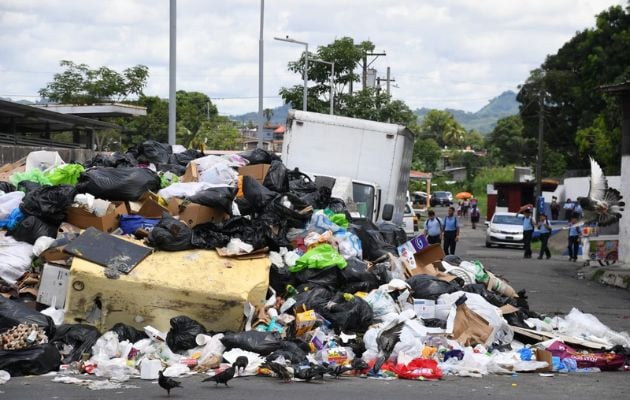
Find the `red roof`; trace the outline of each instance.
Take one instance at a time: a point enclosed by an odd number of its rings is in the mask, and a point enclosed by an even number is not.
[[[415,171],[411,170],[409,175],[411,179],[432,179],[432,174],[430,173],[423,172],[419,171]]]
[[[285,133],[286,129],[285,126],[281,125],[279,126],[272,132],[277,133]]]

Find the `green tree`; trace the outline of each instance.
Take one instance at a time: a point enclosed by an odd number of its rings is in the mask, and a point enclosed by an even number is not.
[[[239,130],[237,128],[235,122],[224,116],[216,116],[208,121],[203,122],[197,137],[196,142],[203,143],[206,148],[216,150],[242,150],[242,137]]]
[[[465,142],[466,131],[454,118],[450,112],[438,110],[431,110],[425,115],[420,124],[419,129],[419,136],[422,138],[431,138],[437,142],[440,147],[446,146],[460,148]]]
[[[441,159],[441,149],[435,140],[431,138],[422,139],[416,140],[414,144],[413,159],[412,165],[413,169],[420,170],[426,172],[435,172]]]
[[[586,153],[597,153],[596,141],[590,141],[585,139],[599,130],[598,135],[606,134],[614,143],[616,130],[620,125],[619,113],[612,113],[613,107],[597,88],[603,84],[621,82],[630,79],[630,54],[627,50],[630,42],[630,6],[613,6],[597,15],[595,27],[578,32],[553,55],[549,55],[539,69],[533,71],[525,83],[521,86],[517,99],[520,103],[520,111],[524,124],[523,137],[537,139],[538,125],[537,115],[539,111],[538,98],[544,92],[545,142],[565,163],[567,168],[583,168],[588,166]],[[610,173],[619,172],[619,146],[614,146],[612,155],[602,160],[603,167]],[[605,125],[608,129],[608,135],[601,131],[602,121],[595,120],[602,115],[605,119]],[[588,129],[578,136],[578,131]],[[543,174],[549,174],[548,170],[543,169]],[[590,143],[596,147],[591,150]]]
[[[218,111],[216,107],[210,100],[206,94],[199,92],[188,92],[181,90],[176,92],[177,108],[177,122],[184,128],[180,131],[184,134],[177,140],[186,147],[189,147],[196,137],[201,127],[202,123],[218,115]]]
[[[147,66],[139,65],[126,69],[121,73],[104,66],[92,70],[87,64],[77,64],[72,61],[62,60],[60,66],[66,68],[63,72],[55,74],[52,81],[39,91],[40,96],[52,102],[71,104],[90,104],[102,102],[118,102],[126,100],[131,95],[142,96],[149,74]]]
[[[266,124],[267,125],[269,125],[272,117],[273,117],[274,114],[273,109],[269,108],[265,108],[263,111],[263,114],[265,118]]]
[[[503,165],[516,164],[520,165],[530,161],[528,153],[530,151],[529,147],[533,147],[529,140],[523,138],[523,123],[521,117],[517,115],[503,118],[497,121],[497,125],[493,130],[486,138],[486,147],[489,152],[489,156],[494,164]]]
[[[482,150],[485,146],[485,140],[483,135],[479,132],[473,129],[465,133],[464,140],[464,145],[469,146],[474,150]]]

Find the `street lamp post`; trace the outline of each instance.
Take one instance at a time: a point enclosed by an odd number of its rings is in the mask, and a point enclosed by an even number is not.
[[[303,111],[307,111],[307,106],[308,84],[308,43],[300,41],[288,37],[282,38],[274,37],[275,40],[304,45],[305,47],[305,61],[303,77],[304,77],[304,82],[303,105]]]
[[[327,64],[331,66],[330,82],[330,95],[329,93],[330,101],[330,115],[334,115],[333,107],[334,109],[334,93],[333,89],[334,83],[334,67],[335,63],[333,62],[329,62],[317,59],[313,59],[313,61],[318,62],[325,64]]]

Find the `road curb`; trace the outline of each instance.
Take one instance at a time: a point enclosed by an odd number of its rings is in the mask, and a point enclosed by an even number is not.
[[[582,269],[578,272],[578,276],[606,285],[620,288],[630,290],[630,265],[624,265],[622,264],[609,267],[602,267],[598,268],[586,267]]]

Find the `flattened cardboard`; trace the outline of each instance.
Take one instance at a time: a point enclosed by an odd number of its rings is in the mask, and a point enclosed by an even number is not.
[[[73,207],[69,207],[67,210],[66,222],[79,228],[84,229],[91,227],[93,227],[101,231],[111,233],[119,226],[119,215],[129,214],[126,204],[123,202],[116,202],[104,217],[98,217],[91,213],[81,208]]]
[[[475,312],[466,306],[466,304],[457,305],[457,309],[455,316],[452,337],[452,338],[463,346],[474,346],[477,344],[487,344],[493,332],[493,329],[485,319]]]
[[[241,176],[250,176],[262,183],[270,167],[270,164],[257,164],[255,165],[250,165],[238,168],[238,171]]]
[[[197,225],[209,222],[213,222],[216,223],[221,222],[229,218],[228,214],[221,210],[193,203],[177,198],[171,198],[168,203],[168,211],[174,216],[178,216],[180,221],[186,224],[191,228]]]
[[[440,261],[446,256],[442,248],[439,244],[432,244],[422,250],[415,253],[414,257],[417,267],[424,266],[431,264],[436,261]]]
[[[50,306],[54,305],[58,309],[63,309],[65,303],[66,295],[70,273],[71,269],[49,264],[44,264],[39,286],[37,297],[37,302]]]
[[[546,367],[537,369],[535,372],[552,372],[553,370],[553,362],[552,357],[553,357],[552,353],[546,350],[537,348],[535,352],[536,357],[536,361],[542,361],[547,362],[548,366]]]

